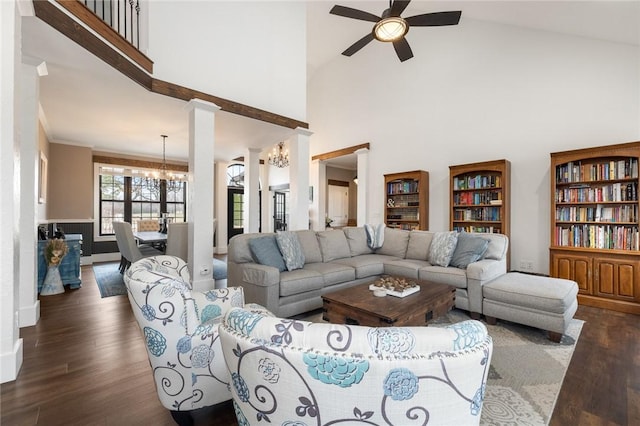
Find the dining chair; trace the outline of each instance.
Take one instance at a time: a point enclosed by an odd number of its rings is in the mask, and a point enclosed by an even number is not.
[[[113,227],[116,237],[118,248],[121,254],[121,260],[119,269],[122,274],[133,262],[148,257],[165,254],[162,251],[147,245],[138,245],[134,237],[131,224],[128,222],[113,222]]]
[[[156,231],[156,232],[160,230],[160,224],[159,219],[142,219],[137,221],[137,232],[153,231],[151,232]]]
[[[168,223],[167,234],[166,254],[177,257],[187,262],[188,252],[188,222],[173,222],[175,223]]]

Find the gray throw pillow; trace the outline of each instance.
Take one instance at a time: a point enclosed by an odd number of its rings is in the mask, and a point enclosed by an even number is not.
[[[300,269],[304,266],[305,258],[297,234],[290,231],[278,231],[276,235],[276,241],[281,253],[286,266],[287,270],[291,271],[296,269]]]
[[[430,247],[428,260],[432,265],[436,265],[446,267],[448,266],[450,262],[456,247],[458,237],[458,233],[454,231],[448,232],[436,232],[433,237]]]
[[[286,266],[281,253],[276,242],[275,236],[274,235],[260,237],[249,239],[249,246],[253,257],[256,263],[269,266],[276,267],[281,272],[286,270]]]
[[[321,249],[323,260],[326,263],[336,259],[346,258],[350,258],[351,256],[350,248],[344,232],[340,229],[336,230],[321,231],[317,233],[318,241]]]
[[[464,232],[460,232],[458,236],[457,244],[450,262],[448,265],[463,269],[466,269],[469,264],[480,260],[488,248],[489,242],[487,239]]]

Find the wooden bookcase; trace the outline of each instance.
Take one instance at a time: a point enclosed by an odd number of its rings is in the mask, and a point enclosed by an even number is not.
[[[579,287],[578,303],[631,313],[640,314],[640,288],[639,183],[638,165],[640,158],[640,141],[622,144],[551,153],[551,201],[550,276],[575,280]]]
[[[450,230],[473,232],[502,233],[510,238],[510,163],[507,159],[450,166]]]
[[[385,222],[388,227],[409,230],[417,229],[420,230],[427,230],[429,225],[429,183],[428,172],[420,170],[407,172],[388,174],[384,175],[385,181]]]

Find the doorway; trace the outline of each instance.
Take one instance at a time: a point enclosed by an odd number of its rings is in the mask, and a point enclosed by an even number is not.
[[[349,214],[349,189],[348,182],[341,183],[339,182],[330,181],[328,187],[328,201],[327,212],[328,218],[331,220],[330,227],[342,227],[347,226]]]
[[[275,191],[273,196],[274,202],[274,212],[273,216],[274,222],[274,231],[287,231],[287,224],[286,195],[288,195],[284,192]]]

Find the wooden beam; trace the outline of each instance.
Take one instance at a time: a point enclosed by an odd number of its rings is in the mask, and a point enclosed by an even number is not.
[[[364,148],[369,149],[371,145],[368,143],[362,144],[338,150],[312,156],[311,160],[327,160],[355,153],[357,151]]]
[[[329,179],[327,181],[328,186],[329,185],[345,187],[349,187],[349,182],[345,181]]]
[[[92,159],[94,163],[110,164],[114,165],[132,167],[152,169],[159,169],[162,167],[162,163],[153,161],[130,159],[124,158],[93,155]],[[167,163],[167,170],[186,173],[189,171],[188,166]]]

